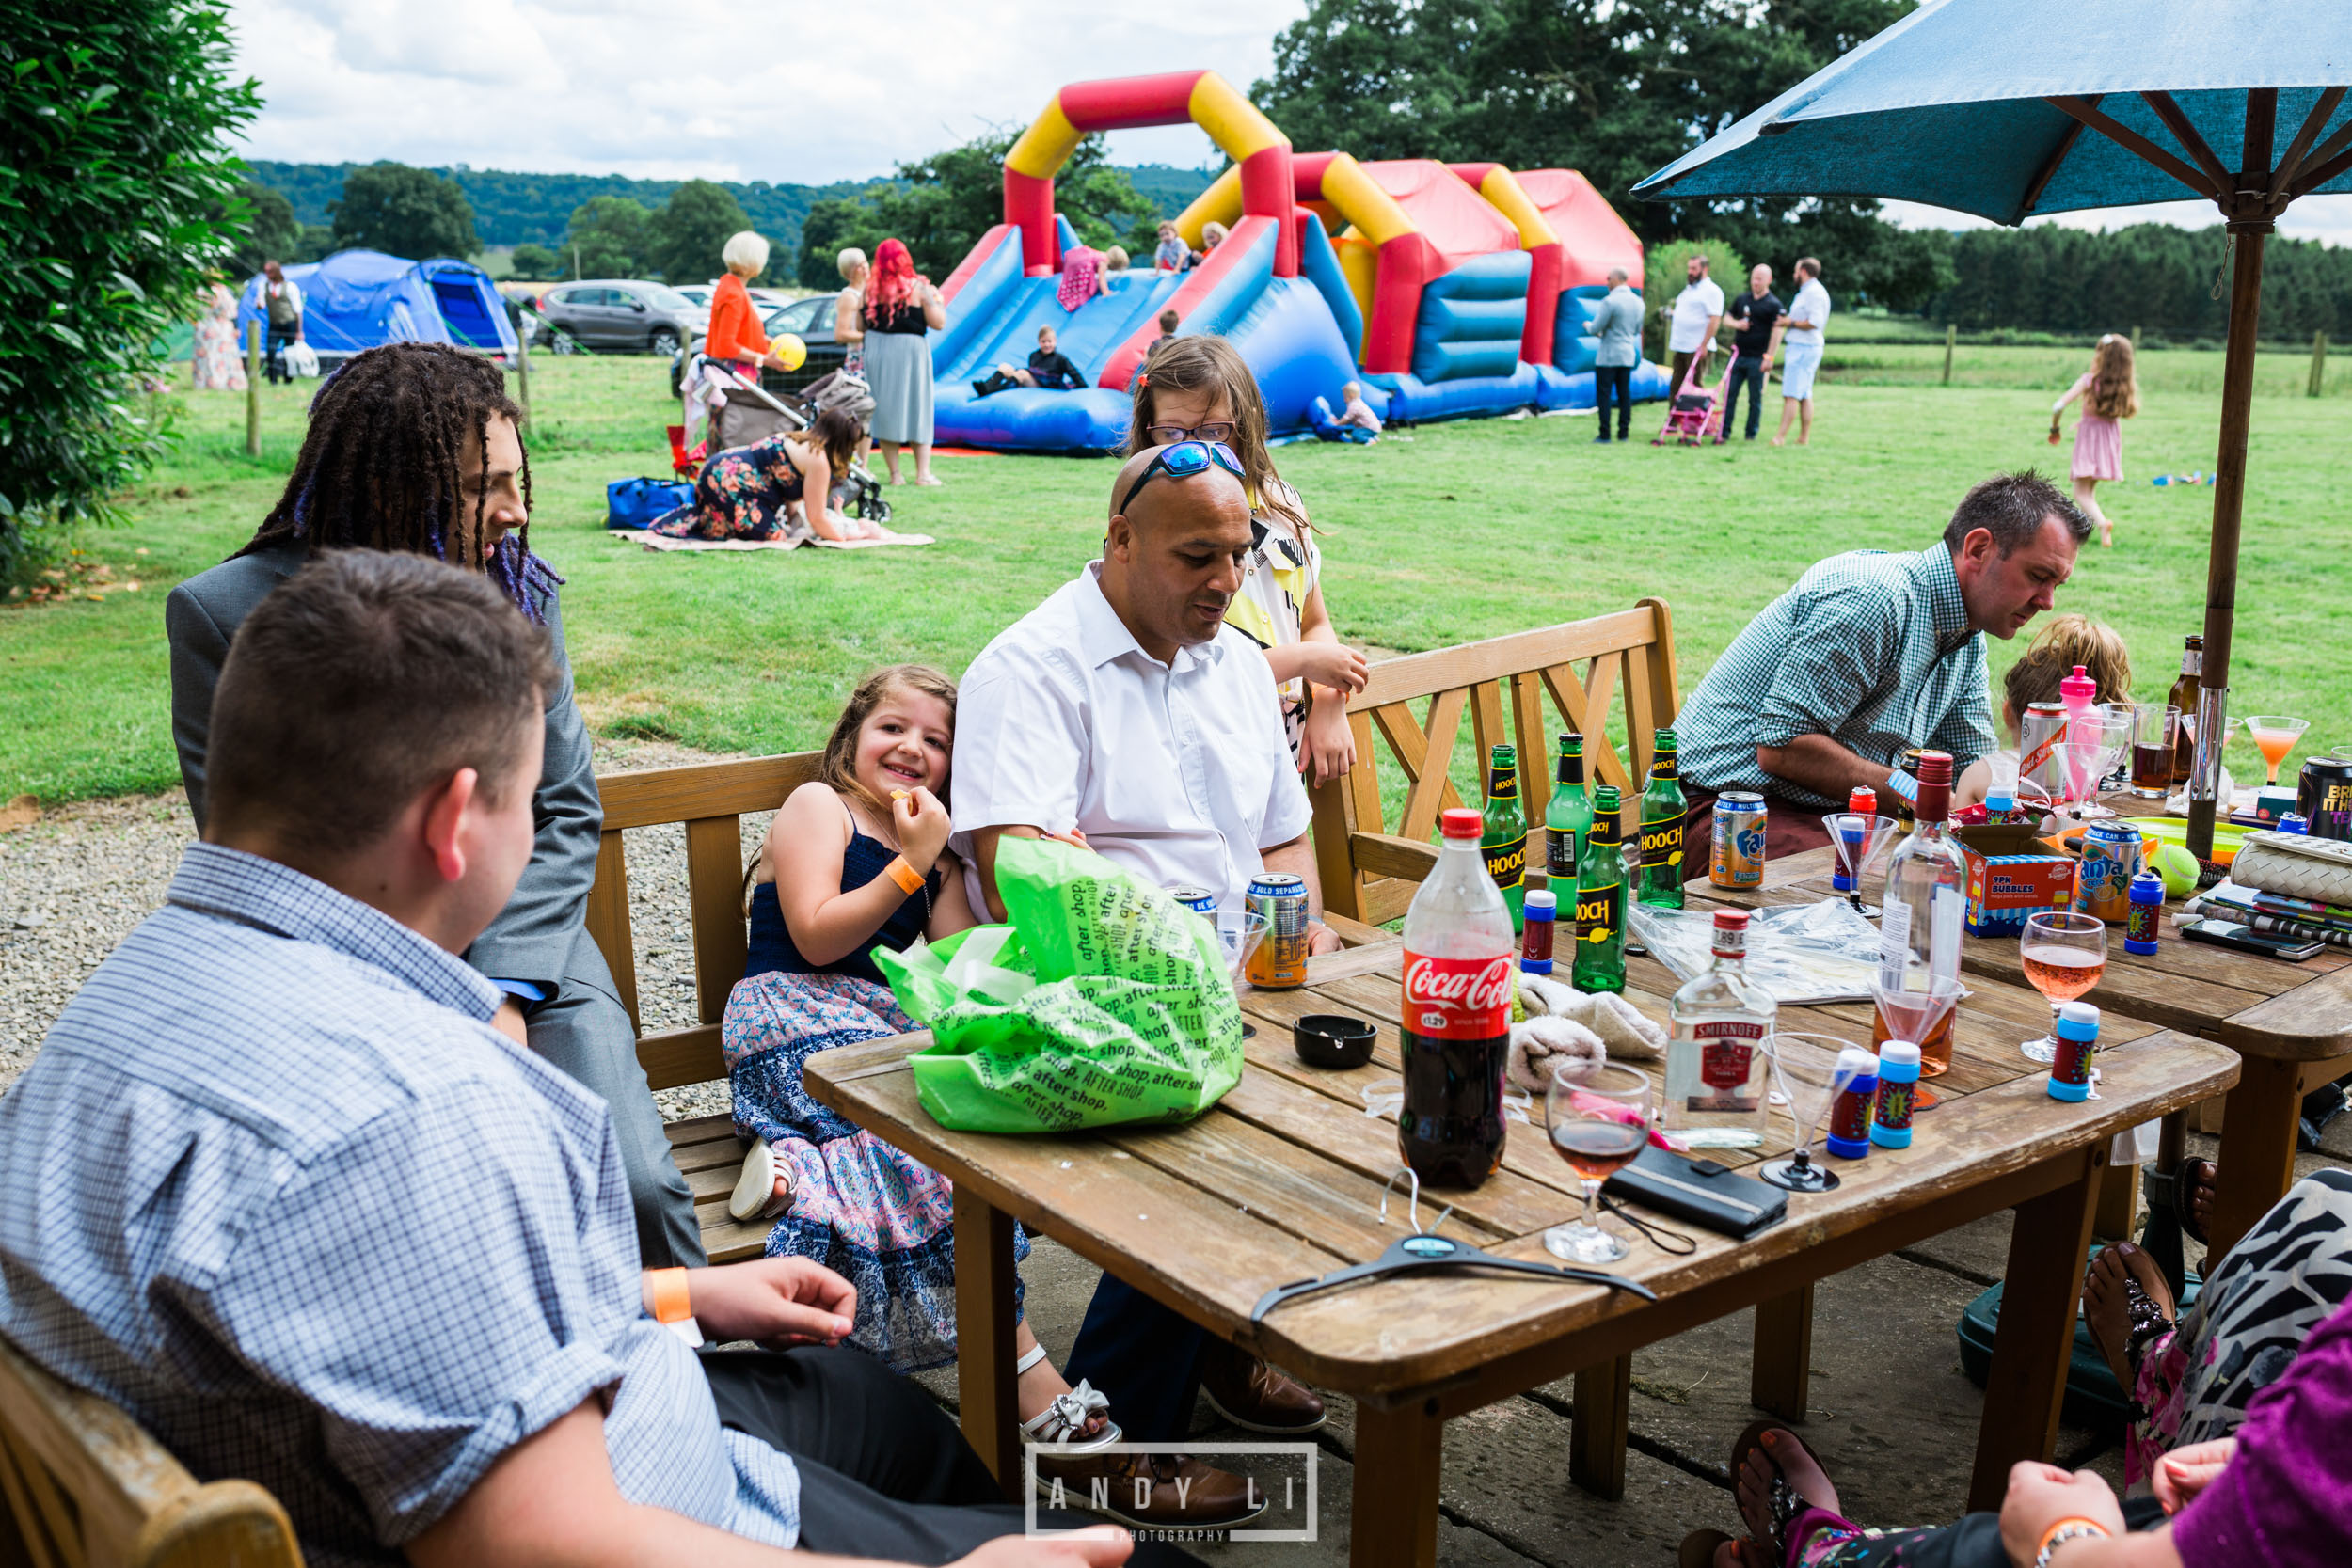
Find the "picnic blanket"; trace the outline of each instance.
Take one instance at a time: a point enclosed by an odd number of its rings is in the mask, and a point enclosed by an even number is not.
[[[927,546],[936,542],[932,536],[917,534],[899,534],[849,541],[830,541],[808,534],[792,534],[766,540],[703,540],[675,538],[646,532],[628,535],[649,549],[660,551],[721,551],[789,550],[807,545],[834,549],[857,549],[895,546]]]

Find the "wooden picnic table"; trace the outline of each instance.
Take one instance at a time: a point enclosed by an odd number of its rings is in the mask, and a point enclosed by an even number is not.
[[[2312,1089],[2352,1072],[2352,954],[2333,947],[2300,964],[2186,941],[2172,927],[2169,911],[2156,955],[2131,956],[2112,932],[2103,980],[2086,998],[2111,1018],[2119,1014],[2226,1044],[2243,1058],[2242,1073],[2224,1104],[2214,1207],[2207,1231],[2211,1257],[2219,1258],[2282,1196],[2294,1180],[2300,1101]],[[1824,847],[1770,863],[1760,889],[1738,893],[1694,882],[1688,890],[1692,898],[1750,906],[1807,901],[1833,895],[1834,853]],[[1964,974],[2025,985],[2016,937],[1964,937],[1962,960]],[[1883,889],[1883,869],[1865,879],[1863,895],[1875,905]],[[2112,801],[2127,811],[2145,804],[2120,796]]]
[[[1400,1165],[1393,1122],[1366,1116],[1363,1089],[1397,1078],[1402,943],[1392,940],[1313,959],[1305,990],[1243,993],[1244,1014],[1257,1025],[1240,1084],[1192,1123],[1060,1136],[993,1136],[946,1131],[919,1107],[905,1058],[930,1042],[923,1033],[825,1053],[808,1061],[803,1079],[817,1099],[950,1177],[956,1184],[960,1395],[963,1432],[1011,1492],[1024,1469],[1013,1401],[1011,1223],[1052,1237],[1216,1333],[1357,1403],[1352,1562],[1435,1562],[1443,1420],[1575,1373],[1571,1478],[1606,1497],[1622,1492],[1631,1351],[1750,1306],[1757,1307],[1752,1396],[1793,1419],[1805,1404],[1813,1286],[1820,1278],[2009,1207],[2018,1212],[1974,1469],[1971,1506],[1997,1506],[2012,1462],[2052,1454],[2092,1216],[2112,1133],[2219,1092],[2235,1079],[2236,1057],[2217,1044],[2121,1017],[2103,1029],[2099,1100],[2071,1106],[2047,1097],[2044,1072],[2018,1056],[2014,1045],[2047,1017],[2039,994],[1997,981],[1979,985],[1959,1022],[1954,1064],[1912,1148],[1831,1164],[1843,1183],[1828,1195],[1789,1195],[1787,1220],[1745,1243],[1693,1228],[1696,1251],[1674,1257],[1639,1239],[1619,1270],[1657,1291],[1654,1304],[1612,1290],[1486,1274],[1383,1279],[1283,1304],[1253,1326],[1251,1307],[1268,1289],[1375,1257],[1405,1232],[1401,1196],[1386,1227],[1376,1217],[1383,1184]],[[1515,1126],[1501,1171],[1475,1191],[1425,1194],[1424,1218],[1454,1203],[1447,1231],[1503,1256],[1545,1259],[1539,1233],[1580,1212],[1579,1186],[1536,1131]],[[1318,1010],[1355,1013],[1380,1025],[1373,1064],[1348,1072],[1310,1069],[1294,1055],[1289,1021]],[[1867,1043],[1872,1007],[1862,1004],[1783,1009],[1782,1028]],[[1654,959],[1630,963],[1629,1000],[1660,1022],[1675,982]],[[1709,1151],[1729,1165],[1785,1154],[1785,1145],[1752,1152]],[[1774,1112],[1774,1140],[1789,1138],[1786,1117]]]

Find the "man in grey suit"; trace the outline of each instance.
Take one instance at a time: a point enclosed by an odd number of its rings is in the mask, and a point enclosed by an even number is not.
[[[1622,267],[1611,269],[1606,276],[1610,291],[1595,309],[1589,329],[1599,339],[1595,373],[1599,429],[1596,443],[1610,442],[1610,406],[1613,397],[1617,409],[1616,440],[1629,439],[1631,372],[1639,361],[1643,309],[1640,296],[1629,287],[1629,273]]]
[[[690,1190],[677,1170],[636,1053],[635,1031],[583,918],[600,842],[601,814],[586,729],[574,699],[553,571],[527,549],[528,467],[498,366],[446,345],[399,343],[357,356],[319,390],[293,479],[253,539],[239,554],[183,583],[167,598],[174,739],[197,827],[206,822],[205,763],[214,689],[238,626],[262,600],[320,550],[355,546],[425,554],[484,571],[527,616],[548,625],[559,679],[547,696],[544,763],[533,800],[533,855],[506,906],[466,953],[467,961],[508,993],[496,1025],[602,1097],[611,1106],[646,1267],[700,1266],[706,1261]]]

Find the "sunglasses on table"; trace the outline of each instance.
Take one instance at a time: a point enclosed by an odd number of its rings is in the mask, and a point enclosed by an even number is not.
[[[1145,436],[1152,445],[1169,445],[1191,439],[1231,445],[1238,426],[1231,421],[1216,421],[1190,428],[1169,424],[1157,424],[1145,427]]]
[[[1153,478],[1163,473],[1180,480],[1208,471],[1214,465],[1241,479],[1247,479],[1239,459],[1225,444],[1207,440],[1184,440],[1163,448],[1129,486],[1118,508],[1122,515],[1127,512],[1136,495]]]

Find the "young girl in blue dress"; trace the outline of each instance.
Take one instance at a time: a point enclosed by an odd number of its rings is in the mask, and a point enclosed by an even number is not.
[[[819,1103],[803,1086],[802,1065],[816,1052],[914,1031],[872,958],[877,949],[902,950],[919,938],[940,940],[977,924],[946,841],[956,686],[930,666],[898,665],[875,673],[855,690],[826,745],[818,778],[795,789],[775,815],[752,872],[747,975],[732,990],[722,1026],[738,1129],[755,1143],[729,1207],[737,1219],[776,1218],[765,1252],[815,1259],[857,1287],[855,1341],[902,1371],[947,1364],[956,1352],[952,1193],[947,1180]],[[1017,1330],[1019,1411],[1030,1436],[1081,1454],[1119,1438],[1104,1398],[1085,1385],[1071,1390],[1023,1321]],[[1028,1240],[1016,1229],[1016,1258],[1026,1257]]]

